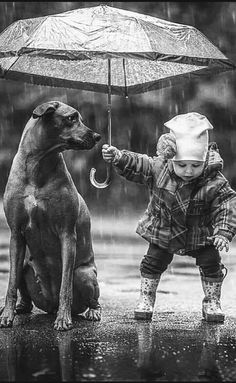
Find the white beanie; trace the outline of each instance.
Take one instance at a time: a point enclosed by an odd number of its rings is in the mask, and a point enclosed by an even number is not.
[[[208,149],[208,130],[213,129],[213,127],[206,117],[196,112],[189,112],[191,113],[181,114],[176,116],[170,120],[163,124],[170,129],[171,133],[174,134],[176,141],[176,154],[173,160],[184,160],[205,161]]]

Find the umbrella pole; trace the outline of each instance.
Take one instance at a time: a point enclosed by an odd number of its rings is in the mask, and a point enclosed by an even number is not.
[[[94,187],[99,188],[105,188],[110,184],[111,180],[111,170],[112,166],[111,163],[106,163],[106,167],[107,175],[105,181],[102,183],[97,182],[95,178],[96,169],[94,168],[93,167],[90,171],[90,181]],[[108,59],[108,143],[110,147],[111,145],[111,59]]]
[[[111,145],[111,59],[108,59],[108,141],[110,147]]]

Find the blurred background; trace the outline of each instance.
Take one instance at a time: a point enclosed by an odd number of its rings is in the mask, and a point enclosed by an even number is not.
[[[112,184],[105,189],[97,189],[90,184],[89,175],[91,167],[97,167],[96,179],[102,183],[107,175],[101,152],[102,144],[108,141],[107,134],[107,95],[86,91],[31,85],[19,82],[0,79],[0,198],[2,198],[12,161],[17,149],[23,129],[34,108],[41,103],[51,100],[58,100],[69,104],[78,109],[89,127],[103,136],[96,148],[86,152],[67,151],[64,156],[77,188],[86,201],[92,214],[120,216],[124,215],[138,216],[144,209],[148,199],[148,193],[145,187],[124,180],[114,172]],[[206,115],[215,128],[210,137],[211,141],[217,141],[224,163],[224,173],[236,190],[236,176],[234,163],[236,159],[236,132],[235,128],[236,118],[235,98],[236,92],[236,72],[227,72],[219,75],[207,76],[182,84],[125,98],[118,96],[112,96],[112,144],[118,147],[150,155],[155,155],[157,139],[164,131],[163,123],[177,114],[195,111]],[[197,28],[231,60],[236,62],[236,3],[232,2],[104,2],[108,5],[146,14],[173,22],[191,25]],[[13,22],[19,19],[36,17],[63,12],[78,8],[100,5],[100,2],[42,2],[0,2],[0,33]]]

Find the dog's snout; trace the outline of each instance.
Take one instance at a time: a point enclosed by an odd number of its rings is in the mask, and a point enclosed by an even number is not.
[[[97,133],[94,133],[93,135],[95,142],[96,142],[100,141],[101,137],[101,135]]]

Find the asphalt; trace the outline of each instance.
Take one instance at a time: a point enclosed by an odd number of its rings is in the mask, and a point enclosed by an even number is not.
[[[229,271],[222,288],[222,304],[226,317],[224,324],[210,324],[201,319],[201,303],[203,294],[198,270],[192,258],[176,255],[172,264],[162,277],[158,290],[154,317],[152,321],[134,321],[133,312],[139,293],[139,264],[148,244],[135,234],[136,217],[101,217],[93,217],[92,226],[101,297],[100,302],[102,306],[102,322],[89,322],[79,317],[73,317],[73,329],[66,332],[59,332],[52,329],[55,316],[46,314],[35,307],[31,314],[17,316],[11,329],[0,329],[0,381],[106,381],[110,382],[129,381],[137,382],[146,381],[236,381],[236,257],[236,242],[233,242],[229,253],[222,253],[223,262]],[[8,257],[9,231],[5,224],[0,212],[0,304],[3,304],[7,286],[9,265]]]

